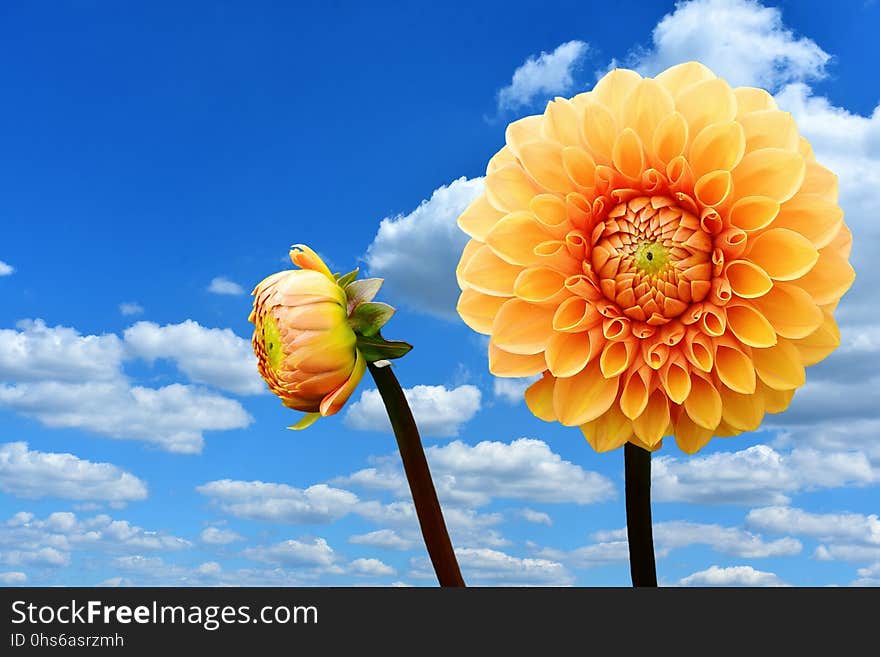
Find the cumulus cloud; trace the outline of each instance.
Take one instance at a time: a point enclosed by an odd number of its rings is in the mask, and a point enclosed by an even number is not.
[[[27,576],[25,573],[18,571],[9,571],[7,572],[0,572],[0,584],[7,586],[24,585],[27,581]]]
[[[314,566],[331,567],[337,559],[337,555],[324,538],[315,538],[310,540],[289,540],[266,546],[261,546],[245,549],[241,554],[246,558],[256,561],[284,567]]]
[[[686,586],[768,587],[789,586],[774,573],[757,570],[750,566],[743,566],[721,567],[714,565],[707,569],[694,573],[681,579],[679,584]]]
[[[824,453],[811,449],[796,449],[788,453],[781,453],[766,445],[757,445],[735,452],[720,452],[702,456],[685,458],[662,456],[655,459],[652,475],[653,498],[659,502],[673,502],[682,501],[705,504],[733,504],[746,505],[787,503],[793,493],[804,490],[873,483],[876,479],[875,472],[865,456],[859,453]]]
[[[497,98],[499,112],[513,111],[532,104],[537,101],[549,100],[553,95],[565,93],[571,90],[575,85],[574,74],[590,47],[584,41],[572,40],[559,45],[551,53],[543,52],[536,56],[531,56],[514,71],[510,84],[499,90]]]
[[[398,550],[408,550],[415,546],[415,541],[400,536],[396,531],[389,529],[382,529],[363,534],[350,536],[348,540],[352,544]]]
[[[96,463],[82,459],[68,453],[53,453],[31,450],[26,442],[0,443],[0,490],[18,497],[29,498],[53,497],[76,500],[108,502],[115,506],[147,498],[147,488],[144,482],[130,473],[108,463]]]
[[[564,565],[551,559],[539,558],[521,558],[496,549],[486,548],[458,548],[455,550],[464,578],[469,584],[479,586],[568,586],[574,583],[574,578]],[[412,577],[426,579],[434,576],[426,559],[418,558],[412,560],[413,568],[410,574]]]
[[[798,36],[784,25],[781,11],[774,7],[765,7],[753,0],[693,0],[677,3],[674,11],[664,17],[653,30],[651,48],[636,54],[637,69],[645,75],[654,75],[672,65],[690,60],[700,60],[733,85],[754,85],[775,89],[787,83],[824,77],[830,55],[810,39]]]
[[[244,295],[245,291],[243,287],[237,283],[223,276],[219,276],[212,279],[207,289],[211,293],[221,295],[228,295],[233,296]]]
[[[501,399],[507,403],[512,404],[524,403],[524,394],[526,389],[540,377],[515,378],[505,378],[495,377],[493,383],[493,393],[495,397]]]
[[[0,260],[0,277],[5,276],[11,275],[16,269],[4,261]]]
[[[206,527],[200,534],[200,538],[201,542],[211,545],[226,545],[244,539],[241,535],[234,531],[226,528],[212,527]]]
[[[524,508],[519,511],[519,515],[528,522],[550,526],[554,525],[551,517],[548,513],[535,510],[530,508]]]
[[[180,323],[161,326],[152,322],[140,321],[124,331],[125,347],[129,355],[150,362],[160,359],[170,359],[192,382],[203,383],[238,394],[259,394],[267,388],[257,373],[256,360],[249,341],[236,335],[231,329],[206,328],[191,319]]]
[[[396,574],[395,569],[378,559],[372,558],[359,558],[350,562],[347,566],[347,572],[358,576],[373,577],[381,577],[390,576]]]
[[[459,291],[455,277],[455,270],[463,248],[469,238],[457,227],[457,217],[483,190],[483,178],[467,179],[462,177],[433,191],[430,198],[408,213],[382,219],[377,234],[368,248],[365,258],[371,275],[384,277],[386,282],[383,290],[391,299],[406,305],[414,310],[445,318],[454,318]]]
[[[404,389],[404,393],[423,436],[447,437],[458,435],[461,426],[472,418],[480,408],[481,398],[480,390],[472,385],[464,385],[450,389],[440,386],[417,385],[412,388]],[[363,391],[358,401],[349,405],[344,418],[347,427],[358,430],[392,432],[386,411],[378,390],[369,389]]]
[[[119,304],[118,308],[120,313],[124,316],[131,316],[143,314],[144,310],[143,306],[136,302],[124,302]]]
[[[243,340],[228,332],[204,328],[193,322],[161,327],[148,323],[136,323],[130,342],[114,334],[82,335],[73,328],[61,326],[50,327],[38,319],[18,322],[16,329],[0,329],[0,405],[36,419],[49,427],[81,429],[115,438],[142,440],[174,452],[195,453],[202,449],[204,431],[233,429],[247,427],[253,421],[240,403],[204,389],[179,383],[157,388],[133,385],[123,370],[124,361],[136,358],[167,357],[178,360],[179,368],[194,379],[208,381],[241,391],[254,389],[254,372],[248,382],[244,373]],[[219,360],[216,365],[207,365],[194,337],[217,339]],[[169,335],[182,341],[176,348],[166,345]]]

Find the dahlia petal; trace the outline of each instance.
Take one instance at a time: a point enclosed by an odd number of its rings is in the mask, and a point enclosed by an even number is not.
[[[764,398],[765,413],[774,414],[782,412],[788,408],[795,393],[794,389],[779,391],[768,387],[759,380],[757,392]]]
[[[634,433],[640,440],[649,445],[655,445],[663,438],[670,423],[670,413],[667,397],[661,389],[657,389],[650,396],[646,407],[642,414],[633,421]]]
[[[767,196],[782,203],[788,200],[798,191],[805,179],[806,166],[803,158],[799,153],[777,148],[765,148],[748,152],[733,171],[733,182],[738,194],[744,196]]]
[[[818,329],[804,338],[791,341],[799,351],[802,363],[806,366],[814,365],[822,361],[831,353],[840,346],[840,332],[837,324],[830,312],[823,311],[824,320]]]
[[[804,180],[800,188],[801,193],[812,194],[818,195],[830,202],[837,203],[838,199],[838,177],[831,171],[814,161],[806,161]]]
[[[673,112],[664,118],[657,127],[650,143],[653,155],[665,167],[673,159],[683,154],[688,138],[688,128],[687,121],[681,113]]]
[[[307,246],[303,244],[296,244],[291,247],[289,255],[292,262],[305,270],[311,270],[322,274],[335,282],[335,278],[330,270],[317,253]]]
[[[816,160],[812,147],[808,140],[807,141],[802,135],[799,140],[798,152],[804,157],[805,161],[810,162],[815,162]]]
[[[637,72],[627,69],[614,69],[602,77],[594,86],[592,90],[592,100],[605,105],[613,114],[615,118],[621,117],[624,104],[631,91],[638,85],[642,78]]]
[[[485,245],[480,241],[472,239],[467,242],[462,252],[462,255],[456,268],[456,277],[457,283],[460,289],[464,289],[467,286],[463,278],[463,272],[476,252]]]
[[[366,370],[367,365],[366,360],[358,350],[354,367],[347,381],[335,391],[329,395],[321,402],[320,409],[321,415],[328,416],[337,413],[345,404],[360,382]]]
[[[597,329],[593,331],[577,333],[564,333],[556,332],[550,337],[544,354],[547,367],[554,376],[561,377],[571,377],[582,371],[590,361],[596,357],[604,344],[604,340]]]
[[[781,206],[779,214],[773,222],[773,227],[786,228],[800,233],[810,240],[816,248],[826,247],[838,233],[843,221],[843,210],[835,203],[831,202],[816,194],[810,194],[798,193],[791,199]]]
[[[711,123],[696,135],[691,145],[688,158],[694,172],[698,178],[712,171],[720,170],[731,171],[741,160],[745,151],[746,142],[742,126],[736,121]]]
[[[734,88],[734,94],[737,101],[737,120],[750,113],[766,110],[776,109],[777,105],[771,94],[763,89],[745,86]]]
[[[787,281],[802,277],[816,265],[820,254],[810,241],[801,234],[785,228],[772,228],[757,236],[751,243],[748,250],[748,258],[767,272],[772,279]]]
[[[759,297],[769,292],[773,285],[773,281],[766,272],[753,262],[746,260],[735,260],[728,263],[724,271],[733,293],[740,297],[749,299]]]
[[[524,117],[509,124],[505,132],[505,142],[511,153],[521,159],[521,150],[524,144],[542,140],[542,127],[544,123],[544,117],[540,115],[533,115]]]
[[[640,369],[630,373],[624,382],[620,397],[619,404],[622,413],[628,418],[633,420],[643,413],[647,405],[650,391],[649,387],[651,378],[651,369],[641,368]]]
[[[266,296],[263,302],[267,305],[284,305],[288,306],[313,303],[324,301],[334,301],[341,304],[346,304],[345,293],[336,283],[331,274],[329,277],[321,272],[309,269],[284,271],[285,275],[276,280],[273,286],[265,290]]]
[[[674,423],[674,435],[676,443],[681,450],[688,454],[695,454],[707,444],[711,439],[713,435],[713,430],[701,426],[693,422],[687,414],[681,413]]]
[[[647,78],[639,81],[631,90],[625,99],[622,106],[622,127],[633,129],[645,146],[650,145],[658,125],[675,110],[674,99],[667,89],[653,79]]]
[[[778,148],[794,152],[798,152],[799,140],[799,135],[796,123],[790,113],[772,109],[749,113],[739,119],[745,135],[746,150],[751,151],[767,148]]]
[[[842,257],[847,258],[851,255],[851,251],[853,242],[853,237],[849,228],[846,224],[842,224],[837,234],[832,239],[827,246],[822,248],[821,252],[828,251],[834,252]]]
[[[537,354],[543,352],[553,332],[552,322],[555,309],[551,307],[536,306],[514,298],[507,301],[502,305],[495,317],[492,330],[493,340],[497,346],[511,353],[523,355]]]
[[[323,332],[309,344],[300,343],[285,359],[285,367],[312,373],[317,373],[343,369],[351,366],[356,337],[347,324],[342,324],[338,330]]]
[[[818,305],[823,305],[836,301],[850,288],[855,278],[855,273],[852,267],[845,257],[831,250],[829,246],[819,252],[819,257],[815,265],[808,273],[792,282],[796,285],[806,290]]]
[[[544,355],[540,353],[529,355],[514,354],[499,348],[494,342],[490,341],[488,352],[488,365],[490,373],[503,377],[523,377],[532,376],[543,372],[546,368]]]
[[[715,74],[706,66],[696,61],[690,61],[670,67],[658,74],[654,79],[663,86],[674,96],[675,96],[684,89],[698,82],[715,78]]]
[[[513,265],[527,266],[537,264],[539,259],[534,252],[534,246],[550,239],[553,235],[545,230],[530,211],[519,211],[508,214],[498,221],[486,237],[486,243],[493,252],[501,259]]]
[[[732,345],[718,344],[716,350],[714,362],[715,366],[715,372],[723,384],[732,390],[746,394],[751,394],[755,391],[756,381],[755,366],[751,358],[741,350]]]
[[[610,162],[613,146],[618,132],[616,122],[610,110],[602,104],[591,102],[585,106],[581,122],[581,134],[584,140],[589,147],[592,155],[602,162]]]
[[[744,344],[753,347],[765,348],[775,345],[777,341],[777,336],[773,326],[764,315],[759,312],[755,307],[744,301],[729,304],[726,308],[728,326],[733,334]]]
[[[462,291],[459,298],[456,310],[466,324],[476,332],[487,335],[491,334],[493,321],[501,306],[507,301],[508,297],[502,297],[485,295],[474,290],[467,288]]]
[[[548,194],[541,194],[534,197],[530,203],[530,209],[541,226],[556,238],[563,237],[571,228],[571,224],[568,218],[568,210],[565,202],[554,195]]]
[[[493,296],[513,297],[513,283],[523,267],[510,264],[497,256],[489,247],[484,245],[477,249],[461,272],[461,280],[468,286],[481,293]]]
[[[289,306],[281,307],[276,310],[278,317],[277,321],[290,328],[306,330],[324,330],[333,328],[341,323],[345,323],[347,318],[345,310],[342,306],[335,302],[322,301],[316,303],[298,306]]]
[[[636,352],[636,345],[631,341],[617,341],[615,342],[607,342],[602,351],[600,358],[600,368],[603,375],[607,378],[615,377],[623,373],[630,365]]]
[[[775,346],[764,349],[755,349],[752,356],[756,373],[767,386],[779,390],[785,390],[800,387],[805,383],[805,372],[798,349],[788,340],[781,338]]]
[[[488,233],[501,218],[506,215],[502,212],[497,210],[490,204],[485,194],[481,194],[470,204],[458,218],[458,226],[471,237],[481,241],[485,241],[485,237]]]
[[[543,377],[528,387],[525,392],[525,401],[528,408],[536,417],[547,422],[552,422],[557,421],[557,417],[553,408],[553,394],[555,383],[555,378],[545,373]]]
[[[677,357],[668,359],[667,363],[658,371],[659,379],[669,399],[674,403],[679,404],[683,403],[690,393],[692,385],[690,373],[686,361],[679,356]]]
[[[557,379],[554,389],[553,406],[560,423],[566,426],[578,426],[597,418],[611,406],[616,398],[619,385],[619,377],[607,379],[601,374],[598,363],[594,360],[578,374],[571,377]]]
[[[525,172],[518,164],[508,164],[486,175],[485,183],[487,199],[498,211],[511,212],[528,209],[530,200],[538,191]]]
[[[639,179],[645,167],[645,156],[641,141],[636,133],[630,128],[626,128],[617,136],[612,149],[612,162],[619,172],[630,179]]]
[[[556,309],[552,322],[552,328],[557,331],[566,332],[579,332],[589,330],[602,322],[602,317],[594,304],[579,296],[566,298]]]
[[[525,170],[538,185],[551,192],[563,193],[571,190],[571,183],[563,168],[562,153],[562,146],[556,143],[545,141],[534,141],[522,145],[519,156]]]
[[[586,188],[592,188],[595,184],[595,179],[596,163],[592,157],[585,152],[582,148],[574,146],[567,146],[562,151],[562,161],[564,170],[569,179],[578,186]]]
[[[595,451],[602,453],[616,449],[625,444],[632,436],[632,424],[619,410],[616,405],[612,405],[605,413],[595,420],[584,424],[580,427],[583,434]]]
[[[708,379],[701,376],[693,376],[691,383],[691,390],[684,402],[684,408],[686,413],[695,424],[710,430],[714,430],[722,419],[722,402],[720,394],[713,384]]]
[[[714,349],[709,337],[695,329],[692,328],[687,330],[682,342],[682,349],[686,358],[695,368],[704,372],[710,372],[714,363]]]
[[[564,98],[557,97],[547,105],[544,115],[544,128],[547,136],[567,146],[579,144],[579,113],[572,102]]]
[[[288,429],[295,430],[303,430],[309,427],[322,417],[321,413],[315,412],[311,413],[307,413],[295,424],[288,427]]]
[[[722,386],[720,392],[722,403],[722,419],[730,426],[741,431],[753,431],[759,428],[764,414],[764,404],[763,397],[758,394],[741,394]]]
[[[766,295],[754,301],[758,310],[770,323],[780,336],[791,339],[804,338],[820,327],[824,320],[824,315],[809,293],[794,284],[777,283]]]
[[[516,157],[510,148],[504,145],[496,154],[492,156],[487,164],[486,173],[488,174],[498,170],[502,167],[508,165],[516,165],[517,163]]]
[[[714,78],[697,82],[682,89],[676,96],[676,109],[683,114],[689,125],[690,134],[696,136],[704,128],[711,123],[721,121],[732,121],[736,115],[736,100],[732,90],[722,78]]]
[[[714,435],[718,437],[730,437],[740,435],[743,431],[733,427],[722,419],[718,426],[714,431]]]
[[[759,230],[769,225],[778,215],[781,207],[779,202],[774,199],[764,196],[745,196],[740,198],[731,206],[729,215],[731,224],[746,232]]]
[[[722,204],[728,197],[732,189],[731,176],[730,172],[725,170],[718,170],[707,173],[698,179],[694,188],[694,194],[699,202],[704,206],[713,207]],[[694,233],[701,235],[705,235],[705,233]]]
[[[514,292],[516,296],[525,301],[536,303],[559,302],[569,295],[564,285],[566,277],[555,270],[542,267],[531,267],[523,270],[518,276],[514,284]]]

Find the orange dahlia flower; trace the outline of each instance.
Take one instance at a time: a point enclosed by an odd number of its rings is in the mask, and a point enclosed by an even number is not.
[[[371,301],[382,283],[381,279],[356,280],[357,270],[344,276],[335,276],[316,253],[305,245],[295,245],[290,252],[291,261],[302,269],[274,273],[257,285],[253,292],[254,302],[249,320],[255,324],[252,345],[258,360],[258,370],[272,391],[286,407],[307,413],[292,429],[309,427],[318,417],[333,415],[341,409],[364,376],[368,361],[397,357],[409,350],[409,344],[384,342],[378,331],[395,311],[389,305]]]
[[[652,79],[622,68],[609,72],[588,92],[549,103],[544,114],[524,118],[507,126],[505,145],[488,163],[484,192],[460,215],[459,226],[470,236],[456,273],[462,290],[457,311],[470,327],[489,336],[489,368],[497,376],[521,377],[544,373],[526,392],[527,405],[538,418],[580,428],[596,451],[615,449],[628,441],[653,450],[672,434],[683,451],[694,454],[714,436],[729,436],[758,428],[765,413],[782,412],[805,380],[805,367],[823,359],[840,344],[833,311],[855,276],[848,260],[852,238],[837,202],[837,176],[818,163],[790,114],[779,110],[769,92],[754,87],[732,88],[703,65],[693,62],[672,67]]]

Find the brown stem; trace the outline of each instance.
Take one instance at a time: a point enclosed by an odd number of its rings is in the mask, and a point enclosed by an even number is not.
[[[625,445],[625,486],[627,529],[632,583],[634,587],[657,587],[657,581],[652,529],[650,488],[651,484],[651,452],[628,442]]]
[[[414,418],[398,381],[390,366],[378,367],[373,363],[369,363],[368,367],[385,405],[398,445],[424,540],[441,587],[461,587],[465,586],[446,526]]]

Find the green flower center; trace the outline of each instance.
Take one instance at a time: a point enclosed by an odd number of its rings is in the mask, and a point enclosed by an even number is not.
[[[263,319],[262,324],[262,337],[265,351],[268,363],[273,371],[278,371],[283,363],[284,356],[279,329],[275,320],[271,314],[267,314]]]
[[[668,263],[669,259],[669,255],[666,248],[658,242],[650,241],[645,241],[638,246],[634,254],[634,260],[637,267],[646,273],[652,275],[659,273]]]

